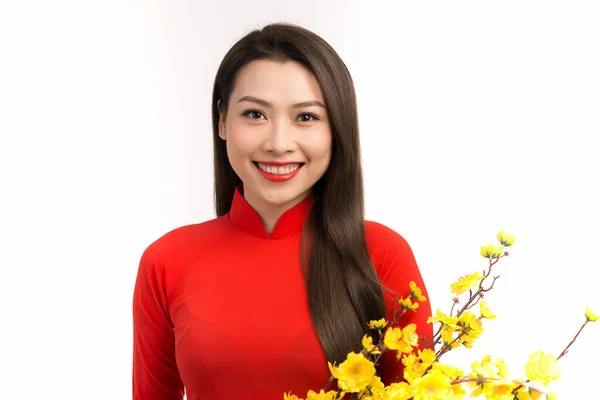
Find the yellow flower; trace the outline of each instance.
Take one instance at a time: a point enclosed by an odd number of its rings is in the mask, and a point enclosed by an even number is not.
[[[485,258],[497,258],[501,255],[503,250],[503,246],[497,246],[493,244],[489,244],[488,246],[481,246],[481,255]]]
[[[431,371],[425,375],[425,376],[414,381],[413,385],[413,396],[414,400],[449,400],[452,393],[451,382],[449,378],[437,371]]]
[[[479,379],[476,381],[467,382],[467,386],[474,389],[471,394],[472,398],[483,394],[486,399],[513,399],[513,396],[507,397],[502,396],[508,396],[512,390],[516,385],[511,381],[507,379],[508,371],[503,359],[499,359],[494,363],[489,355],[485,355],[481,362],[473,362],[471,366],[472,370],[468,377],[472,379]]]
[[[427,300],[425,296],[422,295],[422,290],[418,287],[414,281],[409,282],[410,293],[411,297],[417,299],[417,300],[422,302]]]
[[[409,297],[405,299],[401,297],[399,301],[398,301],[401,306],[406,310],[411,311],[417,311],[415,310],[419,307],[419,303],[412,303],[411,298]]]
[[[514,399],[514,395],[511,394],[512,390],[517,386],[512,381],[508,380],[494,380],[496,381],[491,381],[484,386],[483,394],[485,399],[499,399],[497,400],[506,399]]]
[[[462,314],[459,318],[458,325],[462,327],[460,340],[461,344],[468,348],[472,348],[474,340],[481,336],[483,329],[482,323],[480,319],[475,316],[472,312],[467,311]]]
[[[369,384],[368,388],[364,390],[366,391],[370,391],[372,394],[377,395],[383,394],[385,390],[385,385],[377,375],[375,375],[373,379]]]
[[[418,340],[419,338],[417,333],[416,332],[416,324],[413,323],[408,325],[402,329],[403,336],[403,340],[408,344],[413,347],[418,345]]]
[[[455,400],[460,400],[464,399],[466,395],[466,391],[463,389],[462,385],[456,384],[455,384],[451,386],[451,390],[450,397],[448,397],[448,399]]]
[[[552,355],[541,351],[537,351],[531,355],[529,360],[525,367],[527,377],[532,381],[541,383],[547,385],[552,380],[558,379],[561,373],[558,367],[558,361]]]
[[[456,296],[460,295],[464,293],[468,290],[476,289],[484,278],[478,271],[458,280],[457,282],[451,284],[451,290]]]
[[[332,376],[338,380],[338,387],[345,392],[357,393],[366,388],[372,381],[375,375],[375,369],[374,364],[360,353],[350,352],[347,357],[346,360],[337,367],[328,362],[329,368]]]
[[[475,388],[471,394],[473,398],[482,394],[487,398],[492,399],[502,399],[510,393],[517,385],[508,378],[508,371],[504,359],[500,358],[494,363],[489,355],[485,355],[481,362],[473,362],[471,366],[472,370],[468,378],[480,379],[480,381],[472,381],[467,383],[468,388]],[[494,380],[485,380],[487,378]],[[514,398],[511,395],[510,399]]]
[[[455,339],[454,334],[456,330],[447,326],[444,326],[441,332],[441,338],[444,344],[444,345],[449,346],[452,348],[456,348],[460,346],[460,343],[456,341],[455,343]]]
[[[286,393],[284,393],[284,400],[303,400],[303,399],[298,397],[298,396],[290,394],[292,393],[290,392]]]
[[[381,330],[387,325],[387,322],[385,318],[381,318],[383,319],[375,320],[371,320],[369,323],[369,327],[370,329]]]
[[[481,317],[488,319],[492,319],[496,318],[496,315],[492,314],[491,310],[487,307],[486,301],[481,301],[480,306]]]
[[[325,392],[322,388],[319,393],[314,392],[313,390],[309,390],[306,400],[336,400],[341,398],[337,396],[337,392],[335,391],[331,391]]]
[[[384,337],[384,345],[391,350],[399,350],[402,345],[402,339],[403,337],[401,329],[396,327],[391,327],[386,330]]]
[[[435,370],[450,378],[454,379],[462,377],[465,375],[462,369],[461,369],[457,367],[446,365],[439,362],[437,362],[433,364],[432,370]]]
[[[495,365],[491,361],[491,355],[487,355],[483,357],[482,362],[476,361],[471,364],[472,373],[476,376],[483,377],[481,376],[488,377],[495,377],[496,373],[495,372]]]
[[[508,379],[509,375],[509,371],[504,359],[500,358],[496,361],[496,366],[498,370],[498,374],[501,378],[506,379]]]
[[[413,353],[407,354],[402,357],[402,362],[404,365],[404,376],[405,381],[411,384],[416,380],[422,377],[427,369],[434,363],[436,356],[435,352],[429,349],[426,349],[422,352],[418,351],[419,355],[418,357]]]
[[[384,338],[384,345],[391,350],[396,350],[399,352],[396,357],[400,358],[401,353],[412,353],[412,347],[417,346],[418,342],[418,335],[416,332],[416,324],[413,323],[408,325],[402,329],[396,327],[387,329]]]
[[[448,378],[451,382],[457,379],[464,377],[464,373],[462,369],[455,367],[441,364],[440,362],[435,362],[432,367],[432,371],[436,371],[442,374]],[[461,384],[455,384],[451,386],[451,390],[450,395],[447,399],[457,400],[461,400],[465,398],[466,392]]]
[[[406,400],[412,397],[412,388],[408,383],[404,382],[400,382],[394,383],[386,387],[384,399],[389,400]]]
[[[436,352],[430,349],[424,349],[423,351],[419,350],[418,351],[418,355],[420,360],[422,364],[428,366],[432,365],[435,361],[436,357]]]
[[[438,308],[436,311],[436,316],[430,316],[428,319],[427,323],[435,323],[439,322],[443,324],[444,325],[451,327],[455,329],[458,329],[457,323],[458,319],[456,316],[449,316],[445,314]]]
[[[390,327],[385,331],[385,335],[383,337],[383,343],[388,349],[393,350],[398,350],[402,341],[402,329],[394,327],[394,328]]]
[[[543,393],[532,388],[524,387],[517,392],[517,399],[520,400],[541,400],[543,395]]]
[[[475,314],[469,311],[464,311],[460,316],[458,320],[458,325],[462,327],[471,329],[472,330],[482,330],[482,323],[480,319],[475,316]]]
[[[500,243],[505,246],[508,247],[513,245],[515,240],[515,236],[512,234],[507,234],[506,232],[502,231],[498,233],[497,238]]]
[[[368,352],[372,354],[381,354],[381,351],[373,343],[372,337],[365,334],[363,337],[362,342],[363,349]]]
[[[411,384],[415,380],[422,376],[426,368],[420,368],[421,364],[415,354],[411,353],[403,356],[402,358],[402,362],[404,365],[403,376],[406,381]]]
[[[587,308],[586,306],[586,311],[585,316],[588,321],[593,322],[597,321],[599,318],[599,316],[591,310],[589,306]]]

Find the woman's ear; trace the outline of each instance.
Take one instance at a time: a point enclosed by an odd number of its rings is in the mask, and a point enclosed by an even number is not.
[[[226,116],[225,112],[221,111],[221,107],[222,101],[220,98],[217,103],[217,108],[219,111],[220,118],[219,119],[219,136],[221,139],[226,140],[226,133],[225,126]]]

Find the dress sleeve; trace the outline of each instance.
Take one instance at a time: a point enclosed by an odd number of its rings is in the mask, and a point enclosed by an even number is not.
[[[407,242],[402,236],[391,229],[376,223],[371,223],[371,235],[372,258],[382,283],[388,290],[384,290],[384,296],[388,310],[386,318],[388,322],[392,320],[394,309],[394,299],[400,297],[406,298],[410,296],[409,282],[413,281],[422,291],[427,300],[419,303],[417,311],[409,311],[399,320],[399,328],[415,322],[417,327],[416,331],[420,338],[425,337],[425,341],[419,339],[419,349],[423,349],[424,345],[433,335],[433,325],[427,323],[431,310],[428,293],[411,248]],[[402,361],[396,359],[397,351],[388,351],[382,355],[380,372],[383,383],[387,385],[396,381],[397,376],[403,376],[403,366]]]
[[[151,257],[149,247],[142,256],[140,262],[134,289],[133,300],[133,365],[132,382],[133,400],[182,400],[184,395],[184,387],[180,377],[175,357],[175,345],[173,328],[169,315],[167,306],[166,281],[164,265]]]

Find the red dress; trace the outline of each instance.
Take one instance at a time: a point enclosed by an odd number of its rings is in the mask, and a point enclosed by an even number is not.
[[[325,357],[311,320],[299,259],[301,231],[313,203],[310,196],[283,214],[270,236],[257,214],[237,189],[230,212],[224,216],[202,223],[185,226],[172,230],[151,244],[142,254],[133,297],[133,400],[182,400],[185,391],[188,400],[218,400],[243,399],[282,400],[284,391],[304,397],[309,389],[317,391],[325,387],[330,375]],[[380,279],[385,286],[407,297],[411,279],[428,295],[410,247],[400,235],[383,225],[366,220],[366,240],[371,259]],[[419,335],[432,336],[432,325],[426,322],[431,312],[429,302],[422,302],[417,312],[408,312],[403,323],[417,322]],[[391,352],[384,362],[382,379],[387,383],[401,372],[401,365]],[[386,295],[387,306],[393,311],[392,295]]]

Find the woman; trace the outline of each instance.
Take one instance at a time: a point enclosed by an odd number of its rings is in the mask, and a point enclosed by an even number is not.
[[[370,332],[368,321],[392,315],[395,297],[408,296],[410,280],[426,291],[410,247],[402,237],[384,225],[363,220],[363,189],[355,93],[350,74],[336,52],[318,35],[292,24],[272,24],[245,36],[230,49],[219,67],[214,84],[212,112],[213,117],[216,219],[175,229],[152,243],[141,258],[133,300],[134,344],[133,371],[133,398],[143,400],[183,399],[184,386],[189,399],[282,399],[284,391],[304,396],[309,389],[318,391],[326,386],[330,375],[326,361],[342,362],[350,351],[359,350],[363,335]],[[417,323],[419,335],[432,337],[431,325],[426,322],[431,313],[429,303],[423,302],[417,311],[407,314],[402,324]],[[378,368],[385,384],[391,383],[402,370],[391,351]]]

